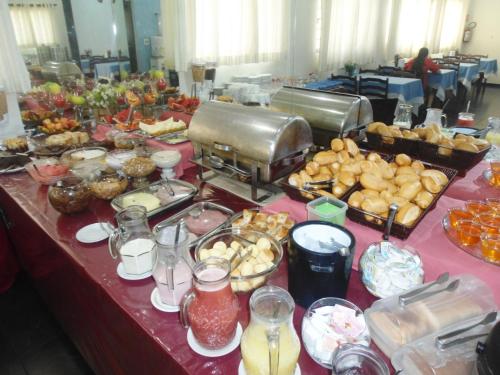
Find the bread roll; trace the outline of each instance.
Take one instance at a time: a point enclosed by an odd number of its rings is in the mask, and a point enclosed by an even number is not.
[[[490,144],[487,140],[478,138],[474,138],[476,139],[473,142],[473,144],[479,148],[479,150],[483,150],[486,148],[490,146]],[[86,133],[85,133],[83,134],[88,134]]]
[[[345,185],[349,187],[353,186],[356,182],[356,179],[353,173],[344,171],[344,172],[341,171],[339,175],[339,181]]]
[[[365,156],[363,154],[359,153],[354,157],[354,160],[358,161],[362,161],[365,160]]]
[[[380,198],[385,200],[386,202],[390,204],[392,200],[393,196],[394,195],[386,190],[385,190],[381,192],[380,192],[379,196]]]
[[[348,204],[353,207],[358,208],[360,208],[361,204],[364,200],[365,199],[364,195],[360,192],[359,191],[355,191],[355,192],[351,194],[348,200]]]
[[[303,170],[302,169],[299,173],[299,177],[300,176],[303,183],[309,182],[313,182],[312,177]]]
[[[363,162],[359,161],[353,161],[351,162],[342,164],[340,168],[340,172],[347,172],[351,173],[355,175],[359,175],[362,173],[361,164]]]
[[[369,161],[373,161],[374,162],[380,160],[381,160],[381,156],[377,153],[373,152],[370,152],[367,157],[368,162]]]
[[[426,176],[421,178],[421,182],[424,188],[429,192],[433,194],[436,194],[440,192],[443,187],[442,185],[437,182],[436,181],[436,180],[431,177]]]
[[[472,152],[476,153],[479,152],[479,148],[474,144],[466,142],[461,143],[457,144],[456,143],[455,149],[460,150]]]
[[[451,140],[447,138],[443,138],[439,143],[440,147],[438,147],[438,154],[445,156],[451,156],[453,149],[455,146],[454,142]]]
[[[425,166],[424,165],[421,161],[417,160],[414,160],[411,165],[411,166],[417,173],[419,176],[421,171],[425,170]]]
[[[288,183],[292,186],[299,188],[302,188],[303,186],[303,181],[299,174],[295,173],[294,173],[290,175],[288,179]]]
[[[379,192],[375,190],[369,189],[365,189],[361,190],[361,192],[365,197],[366,198],[370,197],[374,197],[378,198],[379,196]]]
[[[316,182],[327,181],[331,179],[331,174],[318,174],[312,177],[312,178],[314,182]]]
[[[365,211],[370,212],[377,214],[380,214],[388,210],[388,206],[389,206],[387,202],[381,198],[366,197],[361,204],[361,208]]]
[[[466,135],[462,133],[458,133],[457,135],[456,133],[455,140],[464,139],[462,140],[467,140],[467,136]]]
[[[406,199],[400,196],[396,195],[394,195],[389,203],[390,204],[394,203],[395,204],[399,207],[402,207],[408,203],[410,202]]]
[[[337,160],[341,163],[345,163],[346,161],[350,160],[350,156],[348,152],[345,150],[341,150],[343,151],[338,152],[337,156]]]
[[[398,168],[399,168],[397,164],[395,162],[391,162],[388,164],[391,169],[392,169],[394,173],[395,175]]]
[[[352,156],[354,157],[359,154],[359,149],[355,142],[352,139],[348,138],[344,138],[343,141],[344,145],[344,149]]]
[[[394,182],[397,186],[401,186],[405,184],[406,183],[411,182],[420,181],[420,177],[418,175],[414,174],[401,174],[403,175],[399,175],[394,178]]]
[[[415,203],[422,209],[424,209],[428,207],[432,202],[434,198],[434,195],[425,190],[421,190],[417,195],[414,200]]]
[[[427,129],[425,128],[417,128],[413,130],[418,136],[421,139],[425,139],[427,133]]]
[[[312,193],[303,191],[301,189],[300,194],[307,199],[312,200],[316,198]]]
[[[422,183],[419,181],[415,181],[413,182],[408,182],[402,185],[399,190],[397,194],[397,195],[402,197],[408,200],[413,200],[416,196],[422,189]]]
[[[328,167],[331,171],[333,175],[334,175],[340,171],[341,165],[342,164],[337,161],[328,165]]]
[[[393,135],[391,131],[388,127],[379,127],[377,130],[380,135],[382,135],[382,139],[383,143],[392,144],[394,143],[394,139]]]
[[[330,168],[327,166],[320,166],[319,169],[319,174],[325,174],[330,176],[330,177],[332,176],[332,172]]]
[[[399,189],[400,188],[391,181],[387,181],[387,185],[386,190],[392,194],[396,193]]]
[[[407,204],[399,208],[395,217],[395,221],[403,225],[407,226],[411,226],[418,218],[420,216],[421,210],[418,206],[412,203],[407,203]]]
[[[369,132],[376,133],[378,131],[378,127],[381,126],[386,126],[385,123],[379,122],[371,122],[367,127],[367,131]]]
[[[410,166],[412,161],[410,157],[408,155],[404,154],[398,154],[395,159],[396,164],[399,166]]]
[[[389,165],[385,160],[382,159],[376,162],[376,164],[380,171],[383,178],[386,179],[391,179],[394,177],[395,173],[395,172]]]
[[[404,138],[409,139],[414,139],[412,140],[419,139],[419,136],[415,133],[409,130],[403,130],[402,133]]]
[[[426,134],[425,136],[425,140],[430,143],[437,144],[438,144],[441,139],[441,134],[430,128],[427,128]]]
[[[340,182],[334,185],[332,189],[332,193],[337,197],[341,197],[348,189],[348,187],[344,184]]]
[[[369,173],[363,173],[360,177],[360,181],[362,186],[367,189],[371,189],[373,190],[380,191],[384,190],[387,186],[386,182],[381,178],[373,174]]]
[[[421,172],[420,176],[423,177],[431,177],[437,183],[441,185],[446,185],[448,182],[448,177],[442,172],[438,170],[434,169],[428,169],[426,170]]]
[[[399,127],[392,125],[393,126],[389,126],[388,128],[392,136],[395,137],[402,138],[403,136],[403,135]]]
[[[402,175],[405,174],[417,174],[417,171],[411,167],[409,166],[401,166],[400,168],[399,166],[396,172],[396,176]]]
[[[321,190],[317,190],[316,193],[321,194],[319,195],[324,196],[332,198],[338,198],[335,195],[325,190],[319,189]]]
[[[312,176],[319,173],[319,169],[320,167],[319,163],[318,163],[314,161],[311,161],[307,163],[305,169],[307,173],[311,176]]]
[[[333,163],[338,160],[337,159],[337,155],[335,152],[331,151],[320,151],[313,157],[313,161],[317,162],[320,166],[323,165],[327,165]]]
[[[331,140],[331,149],[336,152],[340,152],[338,151],[344,150],[344,141],[343,143],[342,139],[336,138]]]

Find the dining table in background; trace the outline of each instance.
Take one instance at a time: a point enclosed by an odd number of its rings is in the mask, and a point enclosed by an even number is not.
[[[482,58],[480,59],[479,68],[479,72],[483,72],[486,78],[487,77],[491,75],[496,75],[498,71],[497,59],[493,58]]]
[[[429,87],[437,90],[436,95],[440,100],[444,102],[446,98],[446,91],[452,91],[456,96],[457,90],[457,71],[450,69],[439,69],[441,70],[435,73],[429,73],[428,78],[428,83]]]
[[[460,62],[458,82],[459,81],[469,90],[471,89],[472,85],[472,81],[478,78],[480,70],[479,65],[480,64],[474,63],[468,63]]]

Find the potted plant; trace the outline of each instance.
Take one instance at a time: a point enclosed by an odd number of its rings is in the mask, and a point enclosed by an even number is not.
[[[344,64],[344,69],[347,75],[351,77],[353,76],[355,71],[357,67],[357,64],[353,62],[348,62]]]

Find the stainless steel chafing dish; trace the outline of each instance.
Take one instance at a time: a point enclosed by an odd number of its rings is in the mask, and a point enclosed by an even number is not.
[[[75,63],[67,61],[63,62],[47,61],[42,68],[42,77],[47,80],[62,83],[67,80],[78,79],[83,77],[82,73],[80,69]]]
[[[371,105],[368,99],[363,96],[341,93],[314,90],[284,86],[271,98],[270,110],[290,113],[302,116],[308,121],[312,128],[314,144],[324,146],[329,145],[332,138],[346,136],[351,132],[356,132],[358,135],[367,125],[373,121],[373,114]]]
[[[257,201],[265,198],[257,198],[257,187],[274,181],[294,171],[302,165],[309,150],[312,145],[312,135],[310,126],[304,118],[286,113],[275,112],[265,109],[218,102],[210,102],[202,104],[192,118],[188,132],[188,137],[193,143],[195,151],[195,163],[204,167],[232,176],[238,175],[240,179],[251,180],[252,186],[252,199]]]

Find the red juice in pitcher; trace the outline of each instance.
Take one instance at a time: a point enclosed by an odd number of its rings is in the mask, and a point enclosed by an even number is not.
[[[229,263],[223,259],[210,258],[196,264],[194,270],[194,288],[186,297],[183,304],[181,312],[181,318],[185,323],[187,315],[187,320],[192,330],[194,336],[200,345],[212,350],[222,348],[231,342],[235,335],[238,321],[239,306],[238,299],[231,289],[230,280],[230,270]]]

